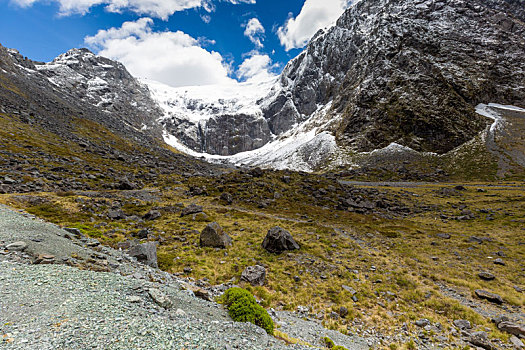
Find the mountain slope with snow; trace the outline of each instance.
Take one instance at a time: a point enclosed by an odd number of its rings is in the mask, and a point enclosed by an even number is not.
[[[162,121],[170,142],[212,159],[225,159],[237,163],[304,169],[317,169],[329,163],[352,163],[340,153],[365,153],[395,145],[411,148],[416,151],[444,154],[466,143],[484,130],[489,120],[475,111],[477,104],[494,102],[525,107],[525,68],[522,62],[525,55],[525,29],[522,0],[421,0],[415,1],[363,0],[356,3],[345,12],[333,27],[318,32],[311,40],[304,51],[289,63],[275,83],[257,89],[258,94],[248,96],[234,92],[217,94],[216,87],[180,89],[160,93],[149,86],[165,111]],[[307,157],[322,148],[322,156]]]

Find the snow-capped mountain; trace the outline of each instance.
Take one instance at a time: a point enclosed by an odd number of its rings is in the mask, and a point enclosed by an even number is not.
[[[475,112],[479,103],[496,102],[502,104],[525,106],[525,47],[524,0],[421,0],[415,1],[363,0],[356,3],[341,16],[335,26],[318,32],[301,54],[290,62],[273,85],[251,88],[242,85],[237,92],[222,92],[216,87],[201,87],[171,90],[147,84],[165,111],[162,120],[167,141],[178,148],[213,159],[222,159],[240,163],[311,170],[324,164],[330,158],[341,159],[340,153],[369,152],[377,149],[403,147],[423,152],[446,153],[470,140],[482,131],[490,121]]]
[[[67,52],[56,57],[51,63],[37,63],[33,66],[55,86],[72,92],[79,100],[90,104],[107,113],[118,115],[121,120],[137,129],[148,130],[154,133],[161,133],[156,120],[162,113],[155,101],[151,99],[149,89],[144,85],[139,83],[126,69],[121,63],[96,55],[86,49],[72,49]]]
[[[73,49],[48,63],[34,62],[22,57],[14,50],[0,49],[2,69],[12,81],[28,90],[36,102],[27,106],[28,111],[48,100],[68,102],[59,114],[83,114],[124,133],[132,133],[137,140],[144,136],[162,139],[184,152],[216,161],[310,171],[353,162],[352,155],[384,150],[410,149],[419,152],[444,154],[470,141],[493,122],[476,112],[476,105],[492,103],[525,107],[525,0],[362,0],[356,2],[341,16],[333,27],[321,30],[312,38],[304,51],[288,63],[280,76],[265,82],[234,83],[224,86],[205,86],[174,88],[148,80],[139,80],[130,75],[122,64],[96,55],[85,49]],[[11,94],[4,106],[16,108],[27,102]]]

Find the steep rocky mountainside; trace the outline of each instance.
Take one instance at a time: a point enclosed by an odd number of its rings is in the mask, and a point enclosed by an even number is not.
[[[130,75],[122,64],[97,56],[85,49],[73,49],[58,57],[52,62],[46,64],[32,61],[22,56],[15,50],[0,46],[0,105],[3,113],[20,115],[28,122],[38,122],[48,130],[58,132],[66,137],[68,136],[68,118],[78,117],[99,123],[141,145],[152,146],[161,135],[156,119],[160,113],[157,105],[150,97],[148,89],[139,83]]]
[[[93,55],[85,50],[73,50],[49,64],[36,63],[21,56],[17,51],[0,46],[0,174],[6,177],[0,186],[0,193],[89,189],[113,186],[103,183],[106,179],[113,183],[114,187],[131,188],[137,187],[145,180],[155,178],[162,173],[210,174],[222,171],[221,168],[185,155],[173,152],[161,139],[161,128],[155,123],[157,105],[151,100],[147,89],[132,78],[122,65]],[[111,103],[102,102],[111,98]],[[108,84],[101,83],[103,78]]]
[[[525,25],[523,21],[524,1],[445,1],[431,0],[415,1],[363,0],[347,10],[334,27],[316,34],[304,52],[287,66],[280,79],[283,90],[265,113],[274,132],[286,130],[316,110],[316,106],[334,102],[329,114],[340,117],[340,122],[332,125],[339,145],[349,146],[360,151],[369,151],[386,146],[393,142],[421,151],[444,153],[469,140],[484,128],[485,122],[475,114],[474,107],[479,103],[493,102],[525,106],[525,71],[522,59],[525,54]]]
[[[317,33],[302,53],[288,64],[279,78],[256,102],[252,113],[236,113],[236,107],[224,112],[222,107],[229,104],[235,107],[243,103],[219,98],[212,103],[203,99],[180,99],[181,93],[174,90],[171,102],[178,107],[166,111],[163,120],[168,132],[193,151],[224,156],[255,149],[268,142],[299,135],[298,139],[327,148],[366,152],[383,148],[394,143],[417,150],[443,154],[470,140],[486,127],[487,120],[474,112],[479,103],[495,103],[525,106],[525,71],[522,61],[525,54],[524,2],[520,0],[421,0],[417,1],[363,0],[357,2],[345,12],[333,27]],[[313,153],[311,144],[286,157],[291,158]],[[313,130],[316,136],[326,131],[336,139],[325,136],[315,140],[310,137],[300,137]],[[182,111],[190,110],[194,113],[201,112],[201,118],[184,119]],[[179,125],[190,126],[199,132],[184,133]],[[266,152],[268,157],[283,145],[277,144]],[[245,163],[257,163],[256,159],[248,159]],[[257,142],[241,141],[256,137]],[[157,94],[158,100],[167,101]]]

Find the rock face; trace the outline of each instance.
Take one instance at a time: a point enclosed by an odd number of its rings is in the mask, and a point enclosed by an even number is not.
[[[249,266],[242,272],[241,276],[241,280],[249,283],[253,286],[263,286],[265,282],[266,276],[266,270],[263,266],[259,265],[254,265],[256,266]]]
[[[157,258],[157,250],[155,242],[149,242],[145,243],[132,246],[129,250],[129,255],[136,258],[138,261],[155,268],[158,267]]]
[[[525,77],[525,72],[519,62],[525,51],[523,13],[523,3],[518,1],[497,1],[477,0],[445,1],[431,0],[419,1],[416,7],[411,1],[364,0],[347,10],[334,27],[325,32],[321,31],[310,42],[305,52],[287,66],[281,78],[281,84],[286,87],[267,114],[274,130],[312,113],[316,105],[334,101],[330,113],[341,114],[342,120],[334,129],[338,142],[361,151],[368,151],[386,146],[393,142],[421,151],[446,152],[471,138],[484,127],[484,122],[474,112],[474,106],[481,102],[505,99],[510,104],[525,106],[525,90],[521,83]],[[295,116],[288,112],[291,101],[297,112]],[[493,63],[496,58],[507,62],[503,65]],[[289,92],[291,99],[285,99],[284,95]],[[508,45],[514,45],[512,49],[507,49]]]
[[[297,243],[293,238],[289,232],[279,227],[274,227],[269,230],[262,244],[262,247],[271,253],[279,254],[283,252],[283,251],[300,249],[300,247]]]
[[[311,40],[305,50],[288,64],[267,96],[257,100],[255,112],[239,115],[221,114],[188,127],[188,121],[172,119],[166,129],[188,147],[196,151],[225,155],[253,149],[313,118],[318,132],[325,131],[334,136],[338,145],[360,151],[370,151],[396,143],[418,151],[447,152],[471,139],[486,126],[486,120],[475,113],[475,106],[480,103],[495,102],[525,107],[525,88],[522,83],[525,79],[522,59],[525,55],[525,17],[523,0],[420,0],[416,5],[411,0],[362,0],[347,10],[338,20],[334,27],[319,31]],[[186,107],[201,108],[205,114],[209,110],[227,108],[233,101],[216,102],[204,107],[201,100],[185,99]],[[250,142],[248,138],[255,138],[257,142]]]
[[[232,244],[232,239],[229,235],[225,233],[219,224],[215,222],[208,224],[205,228],[201,233],[200,238],[200,245],[203,247],[226,248]]]

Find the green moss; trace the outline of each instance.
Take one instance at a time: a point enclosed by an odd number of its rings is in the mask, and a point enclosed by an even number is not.
[[[274,325],[273,321],[266,310],[256,302],[255,298],[251,293],[244,289],[235,287],[226,291],[221,300],[228,308],[229,314],[235,322],[250,322],[264,329],[268,334],[273,335],[274,329]]]

